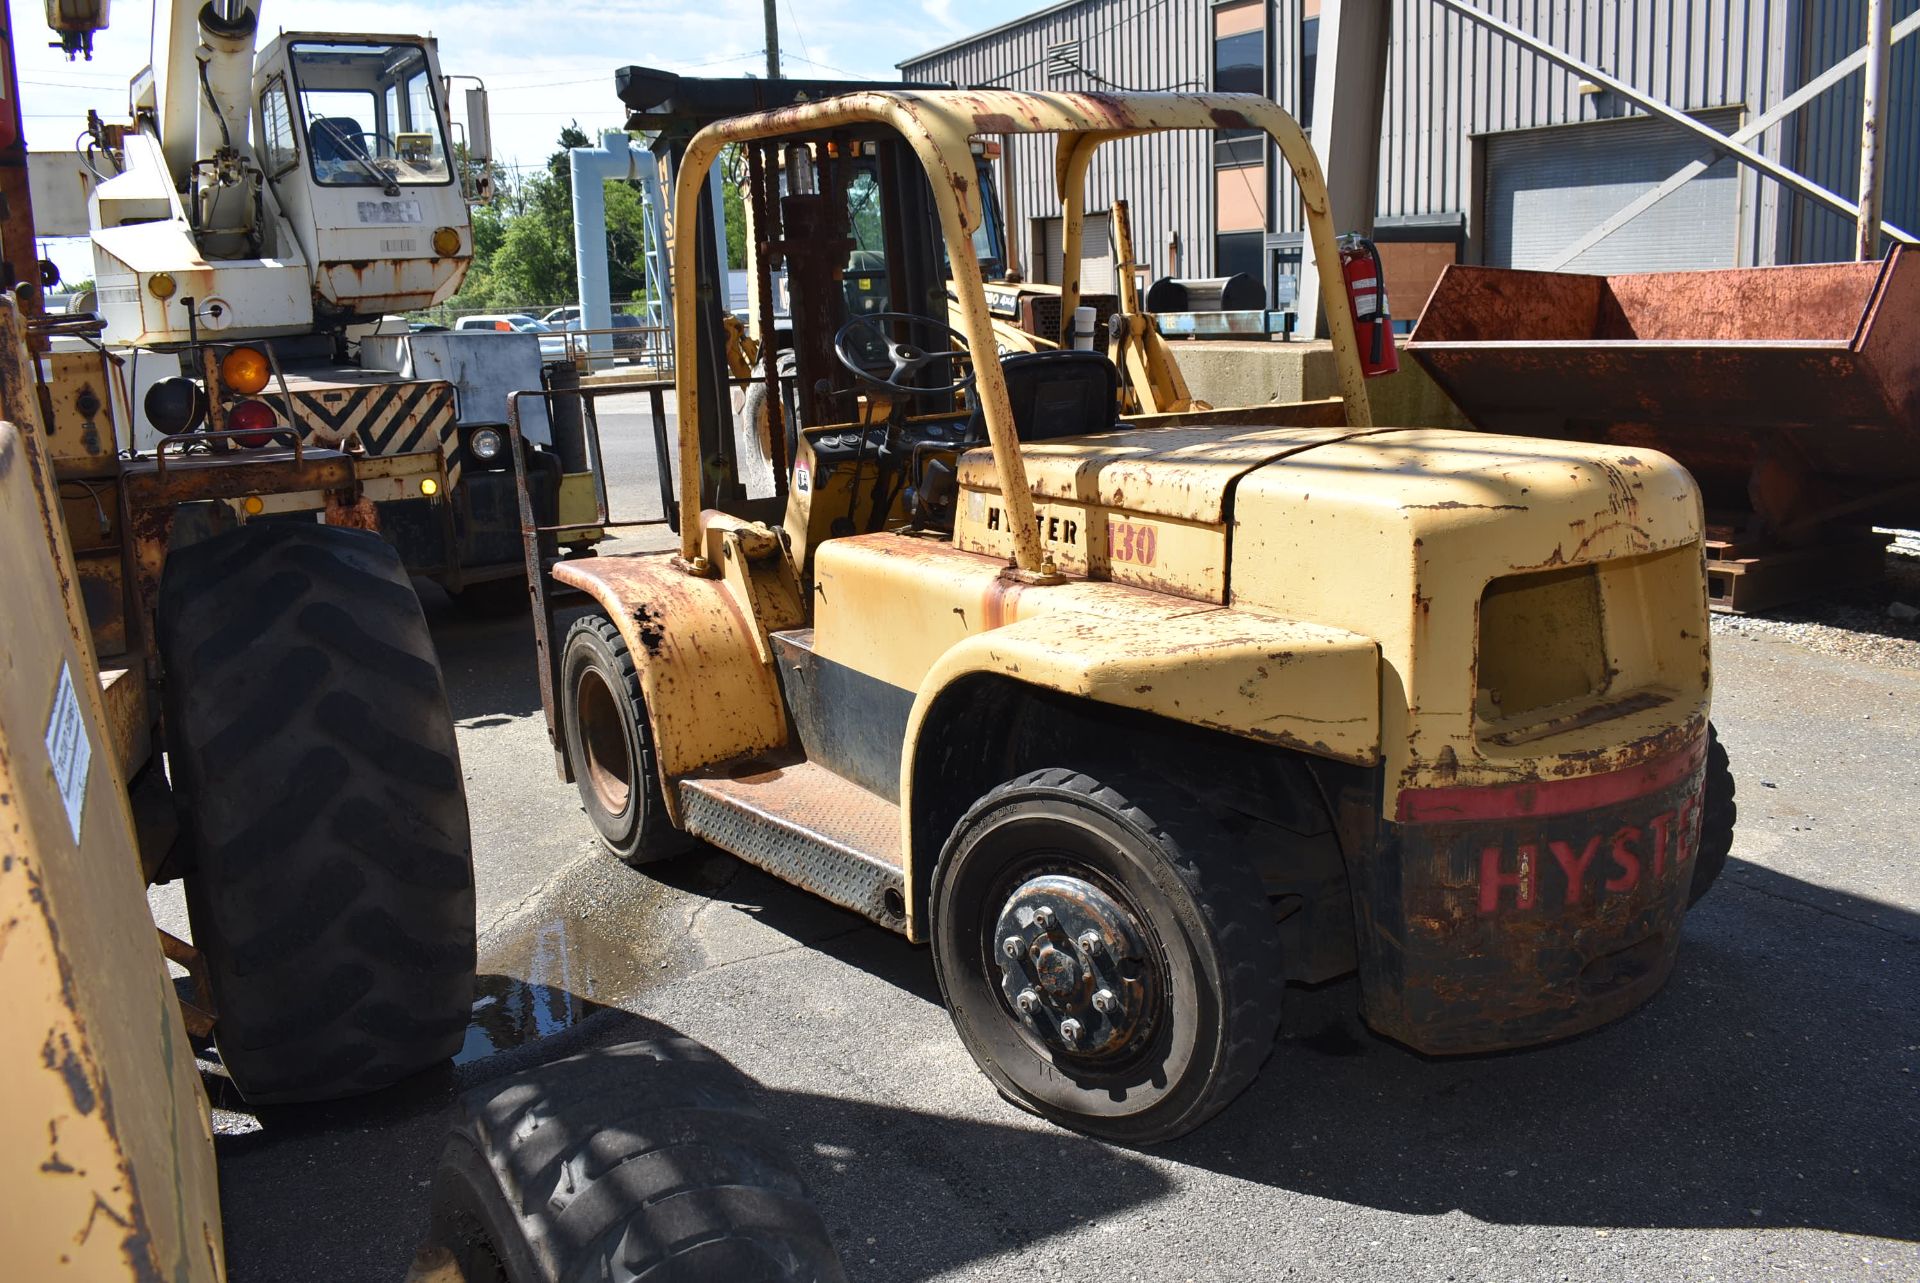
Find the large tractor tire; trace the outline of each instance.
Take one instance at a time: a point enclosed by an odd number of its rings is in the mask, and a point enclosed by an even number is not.
[[[936,975],[957,1031],[980,1067],[1007,1099],[1064,1126],[1121,1144],[1142,1145],[1173,1139],[1198,1127],[1249,1086],[1270,1053],[1279,1024],[1284,981],[1279,937],[1260,878],[1219,823],[1184,793],[1149,777],[1120,775],[1103,782],[1064,768],[1026,773],[988,792],[959,821],[945,845],[931,885],[932,949]]]
[[[372,533],[312,524],[250,524],[176,553],[166,563],[158,611],[170,776],[182,811],[187,901],[195,944],[207,958],[217,1016],[214,1039],[237,1090],[251,1103],[331,1099],[373,1091],[446,1059],[459,1049],[470,1014],[475,961],[474,876],[463,780],[440,668],[421,608],[394,550]]]
[[[765,1119],[751,1106],[745,1082],[733,1068],[691,1040],[671,1039],[609,1046],[495,1081],[466,1095],[432,1184],[432,1232],[425,1255],[452,1258],[466,1283],[841,1283],[845,1277],[829,1233]]]

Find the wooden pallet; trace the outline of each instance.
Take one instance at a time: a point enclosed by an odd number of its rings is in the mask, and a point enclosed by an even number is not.
[[[1866,586],[1878,581],[1884,573],[1889,535],[1863,530],[1834,537],[1818,544],[1795,548],[1780,548],[1722,525],[1710,525],[1705,541],[1709,604],[1713,610],[1725,613],[1754,613],[1828,592]]]

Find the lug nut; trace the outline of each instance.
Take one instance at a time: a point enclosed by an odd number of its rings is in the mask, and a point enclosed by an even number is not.
[[[1040,996],[1033,988],[1023,989],[1015,1000],[1018,1010],[1024,1015],[1031,1015],[1039,1005]]]
[[[1093,931],[1087,931],[1078,937],[1077,944],[1081,953],[1090,957],[1101,951],[1101,939],[1098,933]]]
[[[1063,1040],[1069,1044],[1077,1044],[1082,1031],[1080,1023],[1076,1019],[1068,1018],[1059,1023],[1059,1033]]]
[[[1111,990],[1101,989],[1094,993],[1091,1001],[1095,1010],[1104,1014],[1113,1012],[1119,1005],[1117,998]]]
[[[1009,935],[1003,942],[1002,948],[1006,957],[1010,959],[1018,959],[1025,951],[1025,942],[1019,935]]]
[[[1057,923],[1056,915],[1050,907],[1044,905],[1034,910],[1033,921],[1035,926],[1041,931],[1051,933],[1056,929]]]

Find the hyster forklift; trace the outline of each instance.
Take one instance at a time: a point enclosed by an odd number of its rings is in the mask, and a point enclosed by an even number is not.
[[[772,431],[779,494],[748,499],[730,470],[714,291],[676,290],[677,552],[566,560],[550,572],[592,608],[556,636],[557,597],[535,611],[541,677],[557,759],[607,846],[640,865],[704,839],[930,948],[959,1037],[1004,1096],[1061,1124],[1127,1144],[1189,1132],[1246,1088],[1272,1049],[1285,985],[1358,972],[1363,1016],[1376,1031],[1427,1054],[1537,1045],[1612,1021],[1656,993],[1674,964],[1682,919],[1728,858],[1734,816],[1731,773],[1708,725],[1710,666],[1699,493],[1684,469],[1652,451],[1373,424],[1322,175],[1300,127],[1270,100],[1230,95],[1132,96],[931,90],[860,92],[729,119],[700,130],[677,160],[677,211],[693,210],[720,149],[741,145],[757,181],[786,164],[787,192],[752,189],[761,270],[783,258],[792,299],[799,420],[793,459]],[[971,238],[983,219],[972,140],[1054,136],[1066,264],[1079,262],[1089,162],[1102,144],[1152,131],[1262,128],[1288,160],[1302,195],[1342,392],[1328,401],[1118,416],[1115,367],[1100,351],[999,355]],[[848,157],[877,162],[889,295],[885,309],[846,316]],[[674,272],[686,282],[714,259],[696,218],[674,222]],[[521,501],[531,571],[545,534]],[[1072,317],[1080,287],[1067,281],[1058,315]]]

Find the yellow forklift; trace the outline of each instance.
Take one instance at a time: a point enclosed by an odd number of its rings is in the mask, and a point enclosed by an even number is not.
[[[1285,986],[1358,972],[1362,1014],[1374,1030],[1426,1053],[1472,1053],[1561,1039],[1628,1013],[1658,990],[1674,964],[1683,917],[1725,864],[1734,820],[1732,776],[1708,724],[1711,679],[1699,492],[1684,469],[1654,451],[1373,423],[1322,174],[1296,121],[1259,97],[865,91],[737,117],[702,128],[676,157],[677,210],[691,210],[722,147],[746,149],[761,266],[782,257],[791,296],[798,418],[791,459],[773,431],[777,493],[747,498],[732,469],[721,330],[711,290],[676,290],[678,440],[674,551],[549,562],[527,497],[521,501],[546,718],[560,766],[610,850],[641,865],[706,840],[930,948],[959,1037],[1005,1097],[1064,1125],[1123,1143],[1155,1143],[1196,1128],[1249,1084],[1272,1049]],[[1091,157],[1105,144],[1155,130],[1263,129],[1293,168],[1322,285],[1342,394],[1327,401],[1120,415],[1109,355],[1070,349],[1002,355],[972,241],[984,218],[972,144],[1022,134],[1054,138],[1066,263],[1078,263]],[[848,181],[877,175],[889,296],[882,307],[848,315]],[[715,257],[693,217],[674,226],[675,279],[703,280]],[[782,160],[811,184],[767,187]],[[562,632],[558,612],[584,599],[589,610]],[[1071,317],[1081,291],[1066,282],[1059,315]]]

